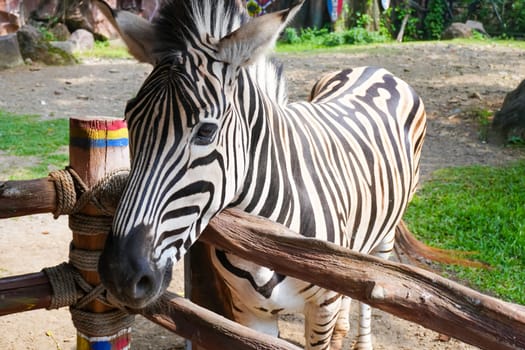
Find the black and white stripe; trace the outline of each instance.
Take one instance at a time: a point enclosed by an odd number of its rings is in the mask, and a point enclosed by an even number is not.
[[[393,247],[394,231],[416,187],[418,178],[419,160],[426,124],[423,104],[410,86],[384,69],[373,67],[350,69],[326,75],[317,82],[311,93],[311,101],[287,104],[284,81],[277,66],[261,55],[247,65],[221,61],[221,38],[236,38],[229,33],[250,22],[234,0],[172,1],[162,8],[154,29],[159,41],[154,43],[155,68],[126,109],[133,158],[129,181],[116,214],[112,232],[115,237],[124,237],[138,227],[144,227],[151,238],[147,256],[158,269],[184,255],[212,217],[226,207],[236,207],[281,223],[304,235],[332,242],[358,251],[387,257]],[[283,276],[229,254],[218,251],[213,256],[214,265],[232,290],[234,315],[238,321],[271,334],[277,334],[277,315],[291,312],[304,312],[306,316],[306,349],[317,349],[336,348],[339,339],[348,328],[349,299],[305,282]],[[363,306],[358,348],[371,348],[369,307]],[[246,44],[242,42],[234,49],[241,52]]]

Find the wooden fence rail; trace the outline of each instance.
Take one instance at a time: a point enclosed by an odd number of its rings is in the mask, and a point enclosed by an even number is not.
[[[200,239],[205,242],[280,272],[344,294],[395,315],[484,349],[525,349],[525,307],[487,296],[430,272],[411,266],[384,260],[354,252],[329,243],[311,239],[299,238],[297,234],[278,224],[230,208],[214,218]],[[256,339],[252,331],[239,326],[232,326],[231,322],[209,312],[202,312],[201,308],[181,299],[166,295],[160,303],[168,306],[169,313],[161,315],[154,310],[142,310],[145,316],[205,347],[214,348],[213,343],[203,343],[203,337],[192,339],[190,330],[193,326],[207,331],[214,330],[213,336],[208,336],[217,344],[218,339],[225,344],[235,344],[236,349],[294,349],[286,344],[267,343],[266,347],[259,347]],[[34,198],[40,198],[49,191],[47,178],[30,182],[16,182],[0,183],[0,217],[24,215],[30,213],[55,210],[50,203],[33,208],[24,193],[29,188]],[[0,309],[6,309],[5,297],[14,286],[21,287],[20,281],[10,277],[0,280]],[[34,283],[41,286],[41,301],[38,307],[45,307],[46,285],[42,286],[41,274],[33,274]],[[24,297],[32,292],[26,289]]]
[[[213,219],[205,232],[200,239],[210,244],[262,265],[266,266],[286,275],[298,278],[341,293],[402,318],[484,349],[525,349],[525,307],[517,304],[508,303],[478,292],[428,271],[415,267],[385,260],[351,251],[327,242],[297,237],[297,234],[283,226],[237,210],[228,209]]]
[[[296,277],[339,292],[400,317],[485,349],[525,349],[525,307],[509,303],[487,296],[425,270],[353,252],[329,243],[310,239],[298,238],[297,234],[278,224],[229,208],[213,219],[201,238],[205,242],[290,276]],[[30,211],[29,204],[21,205],[0,201],[0,213],[11,212],[22,213],[17,207],[23,207]],[[27,182],[10,182],[7,187],[0,184],[0,188],[10,188],[9,193],[24,193]],[[42,180],[43,190],[47,185]]]

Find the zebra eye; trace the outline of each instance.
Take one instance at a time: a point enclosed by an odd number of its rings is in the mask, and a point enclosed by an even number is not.
[[[211,143],[214,139],[215,136],[218,129],[218,125],[214,123],[202,123],[199,127],[195,135],[193,140],[196,145],[207,145]]]

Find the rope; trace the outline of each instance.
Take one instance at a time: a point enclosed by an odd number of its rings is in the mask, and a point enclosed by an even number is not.
[[[74,232],[81,235],[90,235],[107,234],[111,226],[112,220],[113,218],[110,216],[103,216],[95,217],[76,213],[69,216],[69,228]]]
[[[57,170],[50,173],[49,175],[55,183],[56,196],[57,204],[55,211],[53,213],[55,219],[62,214],[70,214],[75,206],[76,201],[76,197],[75,184],[72,177],[66,168],[65,170]]]
[[[129,172],[127,169],[119,169],[107,175],[99,181],[91,188],[87,186],[76,172],[70,167],[64,168],[66,169],[53,171],[49,175],[55,183],[56,194],[57,198],[57,206],[53,214],[55,219],[61,215],[70,215],[76,213],[83,208],[89,203],[94,205],[98,209],[105,215],[110,216],[115,212],[118,201],[126,183]]]
[[[72,245],[70,245],[69,258],[70,263],[76,268],[80,270],[87,271],[91,271],[96,272],[99,258],[102,252],[98,250],[87,250],[76,248]]]
[[[115,334],[123,329],[131,327],[134,321],[134,315],[129,314],[124,311],[118,309],[103,313],[94,313],[88,312],[75,308],[69,308],[72,315],[73,324],[80,333],[93,337],[101,337],[106,336],[109,334]]]
[[[76,287],[75,278],[78,273],[68,263],[63,263],[57,266],[43,269],[43,271],[47,276],[50,282],[53,292],[51,298],[51,302],[47,309],[57,309],[65,306],[69,306],[74,304],[80,296],[80,294]]]
[[[103,313],[93,313],[81,309],[95,300],[111,307],[118,307],[118,303],[108,301],[109,296],[103,285],[93,286],[86,281],[78,271],[96,271],[101,251],[81,249],[70,244],[69,263],[64,263],[54,267],[43,269],[50,281],[53,291],[51,302],[48,309],[55,309],[66,306],[70,306],[73,322],[79,332],[93,337],[104,336],[116,333],[131,326],[135,317],[120,309],[116,309]],[[55,171],[49,174],[55,183],[57,205],[53,214],[55,218],[61,215],[69,215],[69,227],[76,234],[82,236],[90,236],[104,234],[108,234],[111,228],[112,218],[118,204],[119,199],[126,183],[129,171],[124,169],[117,170],[107,175],[90,188],[85,184],[77,173],[71,167]],[[78,213],[88,204],[94,205],[100,212],[102,216],[91,216]]]

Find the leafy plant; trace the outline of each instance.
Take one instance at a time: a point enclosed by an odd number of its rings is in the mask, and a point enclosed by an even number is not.
[[[430,0],[428,7],[428,11],[426,16],[424,20],[424,27],[425,37],[428,39],[440,39],[442,33],[446,25],[445,20],[445,14],[447,6],[445,0]]]
[[[422,38],[422,31],[419,27],[420,21],[414,8],[407,8],[403,6],[399,6],[394,7],[392,15],[393,19],[394,19],[390,29],[391,33],[396,34],[401,30],[401,24],[406,16],[408,16],[407,23],[404,32],[404,41],[410,41],[417,40]]]
[[[303,44],[309,45],[312,47],[330,47],[348,44],[350,45],[372,43],[383,43],[389,41],[388,37],[378,32],[370,32],[363,28],[356,27],[345,31],[331,32],[326,28],[318,29],[307,28],[301,30],[300,34],[293,28],[288,28],[284,31],[281,43],[296,45]]]
[[[367,28],[372,22],[372,18],[371,16],[367,14],[363,14],[359,12],[356,13],[356,18],[355,23],[356,21],[356,27],[365,28]]]
[[[49,30],[48,27],[44,26],[38,26],[37,29],[41,34],[42,36],[44,41],[55,41],[57,40],[55,36],[52,31]]]
[[[301,39],[297,33],[297,29],[289,27],[284,30],[282,38],[282,41],[289,44],[297,44],[301,42]]]
[[[508,142],[510,145],[514,145],[523,146],[525,145],[525,140],[520,136],[516,136],[514,135],[509,137]]]
[[[487,141],[488,137],[489,130],[492,122],[493,112],[490,110],[483,108],[473,108],[469,113],[478,124],[478,133],[480,141],[485,142]]]

